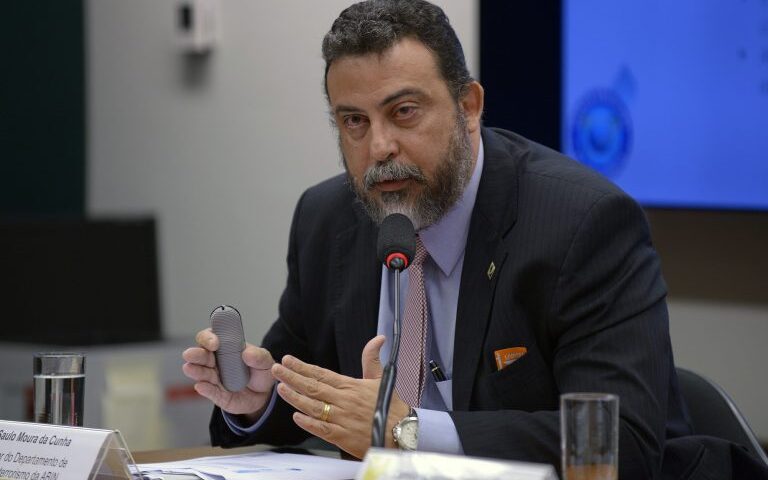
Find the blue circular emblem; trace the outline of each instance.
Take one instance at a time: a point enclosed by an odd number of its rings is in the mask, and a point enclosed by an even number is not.
[[[631,121],[627,107],[620,97],[613,91],[606,89],[599,89],[591,92],[584,97],[576,111],[571,134],[573,147],[576,158],[580,161],[607,176],[612,176],[619,172],[629,151],[631,136]]]

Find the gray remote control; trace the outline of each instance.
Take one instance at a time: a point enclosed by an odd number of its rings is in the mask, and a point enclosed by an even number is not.
[[[242,353],[245,348],[245,340],[241,316],[236,308],[226,305],[222,305],[213,310],[210,316],[212,332],[219,337],[219,349],[214,353],[221,381],[225,389],[231,392],[239,392],[245,388],[249,379],[249,369],[242,359]]]

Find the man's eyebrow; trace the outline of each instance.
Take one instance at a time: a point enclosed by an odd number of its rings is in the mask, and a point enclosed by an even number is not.
[[[425,94],[422,90],[414,88],[406,87],[388,96],[378,104],[381,108],[388,104],[393,102],[404,96],[413,95],[418,96],[422,96]]]
[[[425,94],[422,90],[414,88],[406,87],[388,96],[379,103],[379,107],[383,107],[405,96],[411,95],[422,96]],[[347,105],[338,105],[332,109],[332,114],[349,113],[355,113],[363,111],[360,108]]]
[[[344,113],[357,112],[361,112],[361,109],[353,106],[339,105],[338,105],[332,109],[332,113],[335,115],[336,114]]]

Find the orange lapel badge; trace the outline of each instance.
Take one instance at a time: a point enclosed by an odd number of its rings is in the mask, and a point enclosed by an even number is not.
[[[527,347],[512,347],[510,348],[496,350],[494,354],[496,362],[497,370],[501,370],[506,367],[513,363],[527,353]]]

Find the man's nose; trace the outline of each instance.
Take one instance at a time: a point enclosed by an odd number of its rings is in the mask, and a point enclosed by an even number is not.
[[[378,162],[382,162],[397,156],[399,152],[399,148],[395,133],[391,127],[383,123],[370,126],[371,139],[370,146],[370,158]]]

